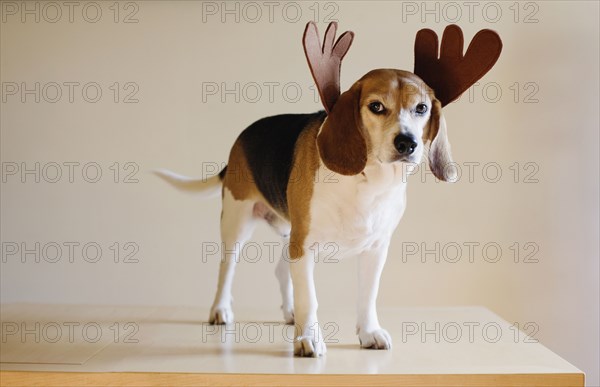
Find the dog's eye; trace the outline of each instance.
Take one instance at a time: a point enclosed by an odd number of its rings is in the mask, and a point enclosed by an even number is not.
[[[378,102],[373,102],[368,105],[368,106],[371,112],[375,113],[376,114],[380,114],[385,112],[385,108],[382,103]]]
[[[420,103],[416,106],[415,111],[417,115],[423,115],[427,112],[428,108],[426,104],[422,103]]]

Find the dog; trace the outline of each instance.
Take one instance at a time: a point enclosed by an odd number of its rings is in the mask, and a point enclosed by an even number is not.
[[[227,324],[233,322],[231,289],[235,267],[241,247],[250,238],[257,223],[264,220],[285,240],[289,250],[284,253],[275,270],[281,288],[283,313],[286,323],[296,324],[297,333],[293,349],[296,356],[317,357],[327,353],[317,315],[317,299],[313,276],[315,257],[330,241],[336,244],[338,257],[358,257],[358,302],[357,333],[361,348],[391,349],[391,336],[379,323],[376,306],[380,277],[386,260],[391,238],[406,208],[407,165],[420,163],[426,153],[432,173],[440,180],[451,181],[456,177],[448,166],[452,160],[446,125],[442,110],[443,101],[436,97],[436,93],[422,78],[411,72],[393,69],[378,69],[368,72],[341,95],[335,89],[339,74],[339,64],[334,61],[333,90],[327,87],[311,65],[326,110],[310,114],[286,114],[267,117],[254,122],[242,132],[232,146],[226,167],[217,175],[207,179],[190,179],[165,170],[157,171],[158,175],[180,188],[201,192],[205,197],[222,195],[221,234],[224,252],[220,266],[217,292],[209,316],[211,324]],[[329,28],[321,52],[336,53],[340,62],[350,45],[346,34],[346,47],[337,50]]]

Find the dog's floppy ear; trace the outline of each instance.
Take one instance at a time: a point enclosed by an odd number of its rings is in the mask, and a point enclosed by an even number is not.
[[[320,156],[326,167],[335,172],[344,175],[356,175],[363,171],[366,165],[367,157],[367,145],[360,127],[360,84],[356,83],[352,88],[342,94],[327,117],[317,138],[317,143]]]
[[[442,111],[442,106],[440,100],[434,99],[432,102],[432,108],[428,131],[428,140],[430,141],[429,158],[429,166],[435,176],[442,181],[455,182],[457,175],[452,161],[450,145],[448,138],[446,124]]]

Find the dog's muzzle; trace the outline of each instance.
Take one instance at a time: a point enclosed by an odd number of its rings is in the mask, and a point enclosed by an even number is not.
[[[413,136],[401,133],[396,136],[394,140],[394,145],[399,154],[404,157],[409,156],[414,153],[415,149],[416,149],[418,144]]]

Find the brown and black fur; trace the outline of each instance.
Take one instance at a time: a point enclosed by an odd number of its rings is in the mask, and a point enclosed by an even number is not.
[[[306,114],[286,114],[267,117],[254,122],[241,133],[232,148],[227,169],[221,172],[225,187],[231,189],[235,199],[258,198],[263,198],[269,206],[285,219],[289,220],[290,216],[288,197],[289,184],[295,159],[302,156],[297,154],[298,141],[304,131],[318,129],[326,118],[326,113],[321,111],[316,113]],[[299,175],[293,179],[300,178],[303,172],[295,171]]]

